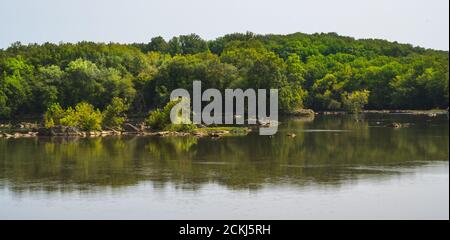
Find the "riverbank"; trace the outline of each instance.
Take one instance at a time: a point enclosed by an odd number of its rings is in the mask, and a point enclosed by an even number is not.
[[[421,115],[433,117],[439,115],[443,115],[448,114],[448,110],[440,109],[433,109],[431,110],[365,110],[361,111],[361,114],[402,114],[417,115]],[[345,111],[318,111],[314,114],[319,115],[342,115],[351,114]]]
[[[241,136],[246,135],[253,130],[247,127],[200,127],[191,131],[154,131],[143,126],[138,127],[128,123],[124,125],[123,129],[119,130],[86,131],[82,131],[74,127],[63,126],[49,127],[51,128],[40,127],[36,124],[28,123],[22,123],[14,127],[20,127],[18,128],[10,127],[4,124],[0,125],[0,138],[20,138],[43,137],[94,137],[117,136],[125,135],[148,136],[158,136],[162,137],[169,136],[184,136],[207,137],[217,138],[231,136]]]
[[[200,124],[195,130],[189,131],[155,131],[141,123],[125,123],[120,131],[111,129],[99,131],[82,131],[74,127],[58,126],[50,128],[44,128],[41,123],[35,122],[20,122],[15,124],[9,123],[4,123],[0,124],[0,138],[55,137],[97,137],[127,135],[150,136],[184,136],[207,137],[211,137],[215,138],[229,136],[239,136],[246,135],[250,132],[258,127],[264,126],[264,124],[255,125],[253,129],[251,126],[235,127],[206,127]],[[448,114],[447,110],[434,109],[436,110],[363,110],[360,114],[399,114],[435,117]],[[313,110],[305,109],[294,113],[282,115],[288,117],[296,117],[304,119],[309,119],[313,120],[315,115],[347,115],[351,113],[343,111],[322,111],[314,112]],[[387,125],[385,127],[400,128],[400,124],[394,122]]]

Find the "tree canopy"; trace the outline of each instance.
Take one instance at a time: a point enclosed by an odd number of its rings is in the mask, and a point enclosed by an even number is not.
[[[311,34],[296,33],[287,35],[259,35],[248,32],[230,34],[208,41],[195,34],[177,36],[167,41],[161,37],[154,37],[147,43],[124,44],[83,42],[55,44],[51,43],[23,45],[19,43],[12,44],[9,48],[0,50],[0,118],[11,118],[21,114],[42,114],[51,105],[57,103],[66,108],[73,107],[81,101],[103,110],[116,98],[122,98],[133,112],[145,112],[165,105],[172,90],[179,87],[190,89],[193,80],[201,80],[204,88],[275,88],[279,89],[280,111],[288,112],[301,108],[311,108],[315,110],[336,110],[354,108],[364,102],[369,109],[415,109],[448,108],[449,101],[448,51],[440,51],[376,39],[356,39],[331,33]]]

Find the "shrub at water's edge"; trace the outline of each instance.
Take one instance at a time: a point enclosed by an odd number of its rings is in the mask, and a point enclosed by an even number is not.
[[[74,109],[70,107],[66,109],[62,109],[59,104],[55,104],[51,105],[45,115],[45,121],[44,125],[48,128],[60,125],[63,126],[77,127],[78,128],[85,131],[100,131],[102,128],[103,115],[99,110],[94,108],[91,104],[85,102],[81,102],[76,105]]]
[[[111,104],[106,107],[105,111],[103,111],[103,120],[102,124],[105,128],[114,129],[118,129],[118,130],[122,129],[122,125],[126,120],[126,115],[125,113],[129,110],[129,106],[123,99],[116,97],[112,100]]]
[[[368,102],[370,92],[367,90],[364,90],[360,91],[355,91],[351,93],[343,94],[342,98],[342,102],[345,110],[352,113],[358,113],[362,111],[364,107]]]
[[[192,124],[189,120],[188,122],[183,124],[174,124],[171,122],[170,115],[172,108],[181,101],[184,101],[181,99],[179,100],[174,100],[167,103],[165,107],[161,110],[157,109],[151,112],[146,120],[146,124],[155,130],[179,131],[184,132],[188,132],[196,129],[196,125]],[[181,119],[181,115],[177,116]]]
[[[105,128],[112,129],[121,129],[122,124],[125,122],[126,118],[125,112],[127,111],[128,107],[121,98],[113,98],[111,104],[106,107],[105,111],[101,112],[92,105],[85,102],[78,103],[75,108],[69,107],[67,109],[63,109],[59,104],[52,104],[48,109],[44,116],[44,127],[49,128],[60,125],[65,126],[76,127],[84,131],[99,131]]]
[[[185,119],[183,123],[172,123],[170,116],[172,110],[182,99],[171,101],[162,109],[157,109],[151,112],[144,123],[153,131],[145,132],[130,124],[124,124],[126,120],[126,113],[128,106],[121,98],[114,98],[110,105],[106,107],[105,111],[101,112],[88,103],[82,102],[77,104],[74,108],[70,107],[64,109],[58,104],[52,104],[48,109],[44,116],[44,126],[49,130],[55,129],[63,134],[69,132],[68,127],[74,127],[85,132],[94,131],[102,131],[103,129],[116,130],[122,130],[125,132],[131,132],[147,134],[153,133],[163,135],[170,135],[174,133],[185,133],[197,136],[233,136],[244,135],[248,133],[249,129],[245,127],[228,127],[224,126],[218,127],[203,127],[199,129],[189,120]],[[181,111],[179,111],[176,122],[180,122],[182,118]],[[44,135],[53,135],[48,131],[44,131]],[[127,126],[127,129],[123,129],[122,126]],[[192,115],[191,110],[188,115]]]

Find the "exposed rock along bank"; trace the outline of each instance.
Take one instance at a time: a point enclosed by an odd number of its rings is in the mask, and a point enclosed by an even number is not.
[[[127,135],[150,136],[184,136],[207,137],[213,137],[213,138],[225,136],[239,135],[246,134],[252,130],[249,128],[243,128],[237,131],[230,127],[230,130],[209,128],[202,128],[189,132],[163,131],[153,131],[142,125],[136,126],[129,123],[125,123],[121,131],[115,130],[89,131],[82,131],[75,127],[65,126],[57,126],[48,128],[40,127],[27,130],[23,130],[9,133],[5,132],[0,132],[0,137],[9,138],[45,137],[89,137],[112,136]]]

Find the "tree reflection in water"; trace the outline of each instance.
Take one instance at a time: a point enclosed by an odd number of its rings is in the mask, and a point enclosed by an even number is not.
[[[227,137],[219,139],[187,137],[131,137],[127,136],[83,139],[72,138],[0,139],[0,185],[8,187],[16,192],[28,190],[61,191],[89,191],[94,188],[131,186],[143,181],[150,181],[160,187],[168,183],[193,190],[199,189],[204,183],[216,183],[234,189],[258,189],[265,184],[290,183],[300,187],[314,185],[338,186],[359,178],[384,178],[394,174],[401,174],[410,167],[425,164],[435,160],[448,161],[449,151],[448,119],[444,116],[436,118],[402,115],[377,115],[359,116],[363,120],[356,121],[352,116],[323,116],[307,121],[299,119],[285,119],[280,127],[277,135],[270,137],[253,134],[242,137]],[[381,126],[392,121],[410,123],[409,128],[393,129]],[[296,138],[286,136],[287,133],[296,133]]]

